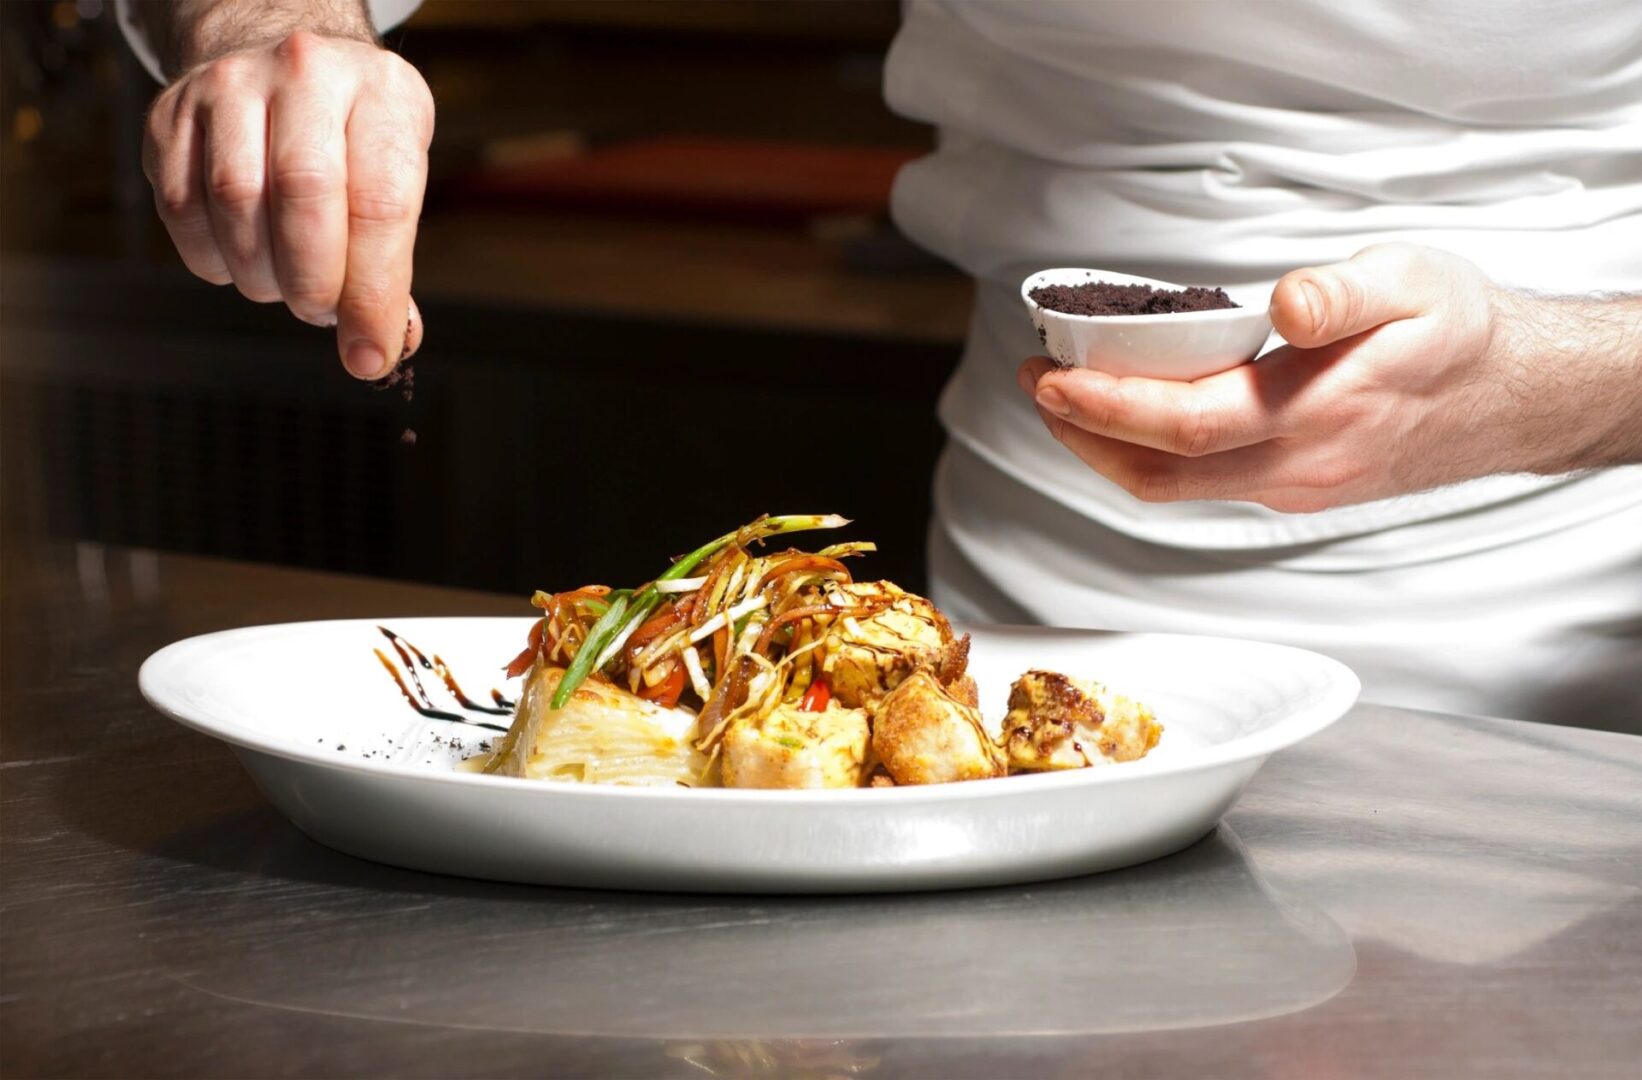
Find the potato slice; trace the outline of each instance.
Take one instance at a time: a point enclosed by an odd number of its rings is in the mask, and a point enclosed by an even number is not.
[[[562,709],[553,710],[548,706],[565,670],[538,663],[528,675],[512,726],[483,768],[486,773],[543,780],[651,786],[713,786],[708,759],[691,744],[696,715],[684,709],[667,709],[641,699],[597,676],[580,685]]]

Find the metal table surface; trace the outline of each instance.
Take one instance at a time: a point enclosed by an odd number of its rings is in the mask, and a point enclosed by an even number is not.
[[[1272,760],[1216,833],[1179,855],[1129,870],[1043,885],[960,893],[848,898],[665,896],[533,888],[438,877],[363,862],[318,847],[263,803],[227,748],[160,718],[136,694],[135,669],[148,652],[178,637],[236,625],[303,618],[519,612],[517,599],[68,543],[17,541],[6,544],[0,760],[0,1072],[7,1076],[80,1075],[1069,1076],[1631,1076],[1642,1057],[1642,738],[1362,705],[1327,733]]]

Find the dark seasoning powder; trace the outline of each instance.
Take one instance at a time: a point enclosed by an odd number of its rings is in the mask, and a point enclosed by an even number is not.
[[[368,384],[375,390],[396,390],[407,403],[413,400],[415,387],[415,372],[410,360],[405,358],[389,374]],[[400,442],[405,445],[415,445],[418,435],[413,428],[405,428],[400,437]]]
[[[1148,285],[1130,285],[1096,281],[1073,285],[1045,285],[1032,289],[1029,294],[1032,300],[1045,309],[1067,314],[1091,316],[1125,316],[1182,313],[1239,308],[1221,288],[1190,287],[1182,289],[1157,289]]]
[[[414,322],[407,316],[405,344],[402,348],[400,361],[389,374],[368,383],[376,390],[396,390],[408,404],[414,399],[415,373],[410,359],[416,350],[410,347]],[[416,430],[407,427],[400,436],[400,441],[403,445],[414,446],[417,440]]]

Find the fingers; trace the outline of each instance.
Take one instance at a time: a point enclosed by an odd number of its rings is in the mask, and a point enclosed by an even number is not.
[[[403,100],[369,97],[358,100],[347,125],[347,170],[348,230],[346,272],[338,307],[338,346],[346,368],[358,378],[371,379],[384,376],[401,357],[415,320],[410,305],[413,248],[427,172],[426,150],[431,127],[424,131],[418,117],[409,114]]]
[[[1311,512],[1354,500],[1353,488],[1365,471],[1359,462],[1346,457],[1298,456],[1282,445],[1271,441],[1192,459],[1088,432],[1041,410],[1040,415],[1057,439],[1087,465],[1141,501],[1158,503],[1191,500],[1225,500],[1250,501],[1288,512]]]
[[[152,185],[156,210],[186,266],[195,275],[214,284],[224,285],[232,281],[227,266],[215,240],[204,195],[203,135],[191,112],[179,120],[179,95],[172,94],[157,101],[146,125],[143,153],[144,172]]]
[[[247,298],[257,302],[271,302],[281,297],[270,251],[266,173],[267,103],[259,94],[220,94],[201,106],[200,117],[204,124],[204,180],[207,208],[215,238],[236,288]]]
[[[427,150],[432,137],[433,99],[413,67],[372,44],[298,31],[276,43],[232,52],[194,69],[161,97],[150,119],[143,158],[161,216],[190,269],[209,280],[234,283],[249,299],[266,302],[281,299],[305,322],[337,326],[339,348],[349,369],[360,378],[379,379],[422,340],[422,319],[410,299],[412,253],[427,171]]]
[[[1279,392],[1276,384],[1292,373],[1250,364],[1191,383],[1133,377],[1122,378],[1083,368],[1058,369],[1040,356],[1029,360],[1021,368],[1020,377],[1043,413],[1089,433],[1185,457],[1201,457],[1263,442],[1283,434],[1290,393]],[[1272,386],[1261,386],[1262,378],[1269,375]]]
[[[338,305],[345,277],[348,246],[347,170],[344,121],[334,98],[299,85],[277,91],[270,105],[269,170],[269,211],[273,266],[280,294],[294,315],[312,325],[336,326]]]
[[[1432,252],[1409,244],[1386,244],[1368,247],[1347,261],[1327,266],[1294,270],[1280,279],[1273,291],[1270,312],[1274,328],[1290,343],[1301,348],[1315,348],[1357,335],[1386,323],[1419,315],[1437,303],[1438,293],[1431,266]]]

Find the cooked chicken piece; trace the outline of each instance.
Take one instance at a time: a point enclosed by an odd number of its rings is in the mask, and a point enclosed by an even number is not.
[[[1008,713],[1003,724],[1003,741],[1011,767],[1026,770],[1062,769],[1139,759],[1157,745],[1163,729],[1147,707],[1092,680],[1072,678],[1053,672],[1032,669],[1015,682],[1011,690]]]
[[[942,685],[951,688],[967,677],[967,668],[971,642],[970,635],[965,634],[959,637],[949,640],[938,650],[932,661],[934,672]],[[973,687],[973,679],[969,683]]]
[[[807,712],[791,705],[781,705],[763,719],[742,718],[731,723],[725,731],[722,746],[723,786],[749,788],[850,788],[862,785],[870,735],[867,711],[832,705],[820,712]]]
[[[979,710],[961,701],[944,689],[931,671],[921,670],[911,675],[883,698],[873,719],[873,751],[897,784],[924,784],[976,779],[1005,775],[1006,765],[1003,753],[986,733]]]
[[[868,616],[848,616],[838,619],[828,630],[823,663],[834,697],[846,706],[871,708],[915,670],[935,662],[952,640],[950,625],[929,600],[904,591],[890,582],[850,583],[839,588],[848,601],[858,604],[884,603],[883,608]],[[956,659],[957,669],[948,679],[960,676],[968,648]]]

